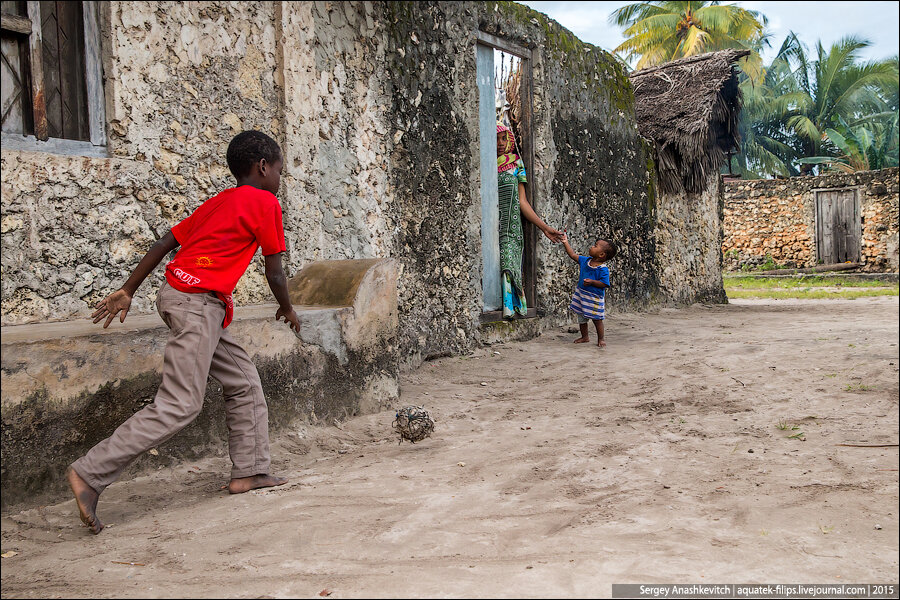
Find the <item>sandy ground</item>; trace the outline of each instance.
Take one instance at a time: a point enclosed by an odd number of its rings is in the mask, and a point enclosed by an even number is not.
[[[611,316],[607,323],[608,349],[570,343],[575,336],[559,329],[527,343],[510,343],[428,363],[402,380],[402,404],[425,404],[437,417],[436,433],[419,444],[399,444],[391,429],[392,411],[356,418],[335,427],[302,427],[273,441],[275,471],[292,479],[287,487],[231,497],[220,490],[230,466],[223,457],[183,465],[112,485],[100,500],[100,514],[111,526],[95,538],[80,526],[73,500],[2,517],[2,551],[19,553],[2,560],[2,597],[311,597],[330,592],[332,597],[607,597],[612,583],[818,583],[897,582],[898,565],[898,298],[849,300],[738,300],[729,305]],[[887,447],[847,447],[838,444],[893,444]]]

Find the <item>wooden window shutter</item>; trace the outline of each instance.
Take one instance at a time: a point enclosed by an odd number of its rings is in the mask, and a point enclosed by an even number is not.
[[[31,31],[31,23],[28,19],[26,1],[8,1],[4,0],[0,5],[2,13],[2,41],[0,41],[0,79],[2,79],[2,103],[0,103],[0,120],[3,132],[7,132],[28,135],[33,133],[33,112],[31,98],[28,37]]]
[[[44,81],[44,95],[47,123],[47,133],[49,137],[90,141],[84,61],[84,21],[81,2],[48,1],[44,0],[40,2],[41,35],[42,39],[41,52]]]

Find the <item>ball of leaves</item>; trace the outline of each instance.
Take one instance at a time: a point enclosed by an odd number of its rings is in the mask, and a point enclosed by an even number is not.
[[[429,412],[423,406],[407,406],[398,410],[393,421],[393,427],[401,437],[401,440],[407,440],[414,443],[428,437],[434,430],[435,422]]]

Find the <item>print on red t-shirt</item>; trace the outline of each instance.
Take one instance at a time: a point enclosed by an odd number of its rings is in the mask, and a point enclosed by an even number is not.
[[[284,252],[286,247],[284,238],[281,207],[275,195],[249,185],[227,189],[205,202],[188,217],[172,228],[172,234],[181,246],[174,258],[166,267],[166,280],[173,288],[189,293],[214,292],[224,300],[228,309],[232,293],[239,279],[244,274],[258,247],[265,256]],[[231,311],[227,309],[226,324],[230,321]]]

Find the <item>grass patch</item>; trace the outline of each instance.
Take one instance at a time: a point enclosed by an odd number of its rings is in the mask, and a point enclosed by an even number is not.
[[[780,430],[786,432],[796,432],[786,436],[786,439],[796,439],[802,441],[806,441],[805,433],[801,429],[800,425],[795,424],[791,424],[787,421],[781,419],[775,426]]]
[[[793,298],[804,299],[851,299],[863,297],[886,296],[898,296],[898,289],[874,289],[866,290],[852,289],[830,290],[818,290],[810,288],[794,289],[736,289],[725,286],[725,290],[728,297],[733,299],[742,298],[760,298],[783,299]]]
[[[900,287],[898,283],[881,280],[865,280],[839,276],[803,275],[795,277],[750,277],[738,274],[723,276],[724,289],[729,298],[814,299],[830,299],[834,298],[847,299],[878,296],[900,296]]]
[[[844,391],[872,391],[876,389],[875,387],[870,385],[864,384],[852,385],[854,384],[849,384],[844,387]]]
[[[777,288],[790,289],[824,287],[871,288],[891,288],[895,290],[899,287],[897,283],[879,280],[857,280],[836,276],[769,277],[750,277],[738,275],[723,275],[725,289],[770,289]]]

